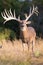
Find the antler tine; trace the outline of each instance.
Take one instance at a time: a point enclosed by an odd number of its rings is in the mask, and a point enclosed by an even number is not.
[[[10,11],[6,12],[8,13],[8,17],[11,17]]]
[[[20,20],[20,14],[18,17],[18,20]]]
[[[35,13],[37,16],[39,12],[38,11],[36,6],[35,8],[33,4],[33,8],[32,12],[30,8],[30,12],[28,17],[27,15],[25,22],[26,21]]]
[[[11,11],[11,9],[8,11],[10,12],[10,16],[13,17],[13,15]]]
[[[31,8],[30,6],[30,10],[29,14],[31,14]]]
[[[7,17],[11,17],[9,16],[13,17],[11,10],[11,9],[7,12],[5,8],[5,13]]]
[[[4,10],[7,17],[9,17],[9,13],[7,13],[6,9]]]
[[[11,20],[15,20],[19,22],[21,22],[20,17],[20,16],[17,18],[16,19],[15,12],[14,10],[14,17],[11,11],[11,9],[8,11],[7,12],[5,8],[4,13],[1,13],[2,17],[5,19],[4,24],[8,21]]]
[[[27,19],[27,14],[26,13],[24,14]]]
[[[6,17],[5,13],[3,13],[3,16]]]
[[[14,9],[14,18],[16,18],[15,11]]]
[[[5,13],[1,13],[2,17],[6,20],[7,19]]]
[[[35,13],[38,17],[38,12],[39,14],[38,10],[38,7],[36,6],[34,14]]]
[[[4,13],[1,13],[2,17],[4,17],[3,14]]]
[[[35,9],[33,4],[33,6],[33,12]]]
[[[36,5],[36,9],[35,7],[37,13],[40,13],[38,11],[38,7]]]
[[[33,4],[33,8],[32,12],[33,14],[36,10],[36,6],[35,8]]]
[[[5,20],[4,24],[5,24],[7,20],[7,16],[6,18],[5,13],[3,13],[5,14],[1,13],[2,16]]]
[[[1,14],[4,19],[4,16],[2,12]]]

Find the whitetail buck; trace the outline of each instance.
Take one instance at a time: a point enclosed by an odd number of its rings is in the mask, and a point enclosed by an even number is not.
[[[27,24],[30,24],[32,22],[27,20],[34,14],[34,13],[38,15],[38,11],[36,6],[35,9],[33,5],[33,9],[32,11],[30,7],[30,11],[29,16],[25,15],[26,19],[24,20],[20,20],[20,15],[17,19],[15,15],[15,9],[14,11],[14,15],[12,14],[11,9],[8,11],[7,12],[5,8],[5,11],[2,13],[1,14],[5,21],[4,20],[4,25],[7,21],[11,20],[15,20],[19,22],[20,24],[20,36],[23,41],[28,44],[28,49],[29,47],[29,43],[32,42],[33,46],[33,52],[35,49],[35,43],[36,33],[33,27],[27,27]]]

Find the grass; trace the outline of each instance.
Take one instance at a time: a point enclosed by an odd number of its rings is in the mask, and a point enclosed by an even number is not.
[[[19,62],[9,61],[1,60],[0,63],[0,65],[32,65],[28,62]]]
[[[17,61],[14,61],[15,58],[12,59],[10,56],[9,57],[7,57],[5,55],[2,54],[2,56],[0,57],[0,65],[34,65],[30,62],[30,59],[27,60],[26,61],[21,60],[19,61],[17,60]],[[4,29],[4,28],[0,28],[0,40],[2,40],[2,39],[9,39],[10,38],[10,39],[15,39],[16,38],[16,34],[14,33],[15,32],[9,29],[7,29],[6,28]],[[40,52],[38,50],[35,51],[35,56],[38,59],[39,58],[40,61],[39,62],[42,62],[41,59],[39,57],[40,56]],[[40,43],[43,43],[43,39],[40,39],[36,41],[39,41]],[[39,63],[38,65],[40,65]],[[20,59],[18,58],[18,59]],[[1,44],[1,43],[0,43]],[[42,48],[43,49],[43,48]],[[11,58],[11,59],[10,59]],[[43,60],[43,59],[42,59]],[[34,62],[35,63],[35,62]],[[34,64],[35,65],[35,64]]]
[[[39,50],[36,50],[34,54],[36,56],[34,57],[39,57],[40,55],[40,54]]]
[[[20,62],[8,61],[1,60],[0,65],[32,65],[28,62]]]
[[[14,59],[6,59],[8,58],[4,59],[6,58],[2,59],[0,57],[0,65],[33,65],[28,61],[14,61]]]
[[[1,55],[3,56],[0,56],[0,65],[30,65],[32,64],[28,61],[14,61],[14,59],[10,59],[10,57],[7,58],[5,55]],[[16,36],[15,32],[9,29],[4,28],[0,27],[0,40],[5,39],[15,39],[16,37]],[[0,44],[1,44],[1,43],[0,42]]]

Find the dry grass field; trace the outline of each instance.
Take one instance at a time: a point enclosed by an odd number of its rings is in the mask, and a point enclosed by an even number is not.
[[[22,41],[20,40],[11,41],[9,40],[4,40],[0,41],[0,65],[43,65],[43,39],[39,38],[36,40],[36,49],[35,56],[32,56],[32,48],[31,50],[32,44],[30,44],[30,46],[29,51],[27,45],[28,44],[23,44],[22,46]]]

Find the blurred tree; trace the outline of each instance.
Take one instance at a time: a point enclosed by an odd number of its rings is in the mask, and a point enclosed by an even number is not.
[[[33,0],[33,3],[36,4],[43,4],[43,0]]]
[[[24,16],[22,16],[22,15],[24,15],[24,13],[26,13],[29,14],[29,10],[30,8],[28,8],[34,4],[34,5],[40,5],[40,6],[43,6],[43,0],[31,0],[31,1],[30,0],[26,0],[25,1],[23,0],[23,2],[21,2],[17,0],[0,0],[0,27],[3,27],[3,26],[8,28],[8,27],[12,29],[12,28],[14,28],[13,30],[15,29],[15,31],[17,31],[18,34],[18,27],[17,26],[19,25],[19,23],[13,21],[13,22],[12,21],[10,23],[7,23],[5,25],[3,25],[3,22],[4,21],[3,18],[1,17],[1,12],[3,12],[4,11],[4,9],[6,9],[9,10],[11,8],[12,12],[12,14],[15,8],[16,15],[18,17],[18,15],[21,15],[21,18],[23,18]],[[34,21],[37,21],[38,18],[37,17],[33,17],[34,18]],[[35,25],[33,24],[35,27],[37,22],[34,22],[35,23]],[[17,28],[15,29],[15,27],[17,27]],[[41,7],[39,9],[40,9]],[[14,27],[14,26],[16,26]],[[22,0],[21,0],[22,1]],[[29,1],[30,1],[30,2]],[[37,19],[36,19],[37,18]],[[38,25],[38,24],[37,24]],[[17,25],[17,26],[16,25]]]

